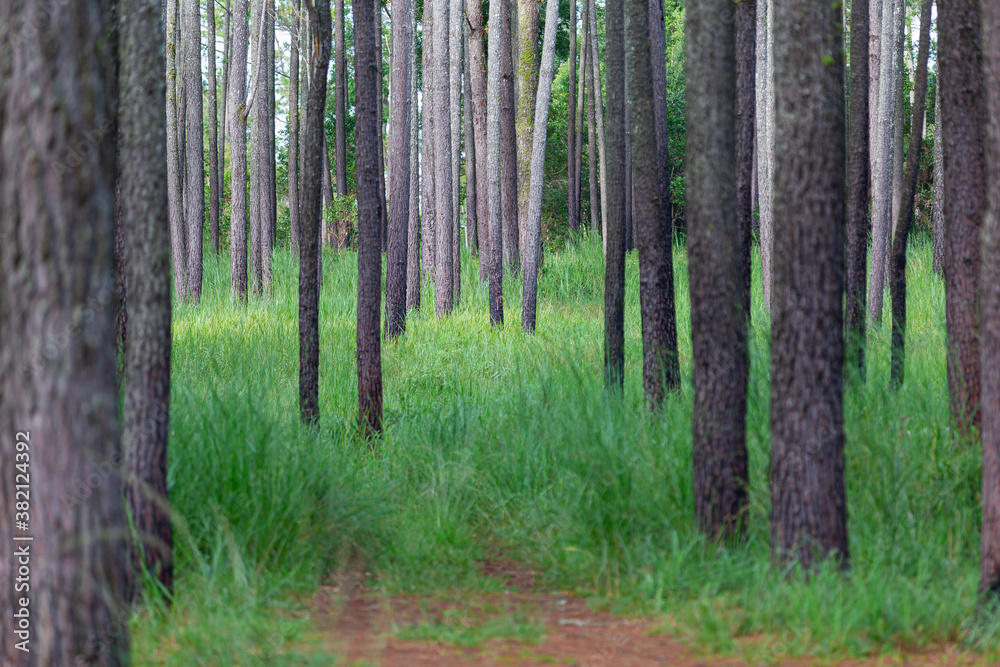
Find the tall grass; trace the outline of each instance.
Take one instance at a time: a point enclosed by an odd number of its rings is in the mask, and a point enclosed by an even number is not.
[[[506,280],[506,327],[491,328],[476,260],[464,256],[462,303],[447,320],[434,318],[430,288],[423,292],[424,309],[410,314],[404,337],[383,347],[386,433],[374,451],[358,440],[355,347],[356,254],[325,254],[321,302],[320,427],[314,431],[299,426],[297,400],[297,262],[285,251],[276,251],[274,293],[238,306],[229,297],[228,257],[206,260],[204,298],[199,306],[175,305],[169,489],[179,519],[177,596],[172,611],[138,614],[134,623],[138,662],[188,664],[274,664],[276,654],[303,665],[306,654],[286,655],[309,631],[297,601],[341,567],[366,568],[374,586],[400,592],[498,586],[481,575],[476,562],[501,552],[533,564],[550,584],[597,596],[627,610],[663,613],[669,630],[690,634],[711,649],[750,651],[763,660],[785,654],[863,655],[959,640],[990,651],[999,634],[996,617],[975,613],[978,572],[980,459],[976,448],[953,444],[948,411],[942,283],[932,274],[930,246],[919,238],[910,249],[906,383],[898,390],[888,389],[888,304],[883,327],[870,332],[868,382],[847,388],[845,420],[851,572],[824,569],[807,580],[771,568],[769,542],[769,330],[759,280],[754,280],[749,399],[750,507],[746,542],[730,548],[706,543],[693,522],[689,311],[685,249],[674,253],[682,388],[660,415],[648,412],[642,397],[637,262],[631,254],[626,265],[626,383],[623,397],[603,391],[603,270],[599,243],[587,242],[565,252],[547,254],[541,275],[537,334],[520,333],[520,285]]]

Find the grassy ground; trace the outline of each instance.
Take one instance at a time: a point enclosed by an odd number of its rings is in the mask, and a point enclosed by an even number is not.
[[[275,294],[239,307],[229,299],[228,257],[206,261],[204,298],[200,306],[175,305],[169,485],[177,520],[178,591],[170,613],[154,607],[133,617],[134,651],[138,664],[305,664],[310,625],[298,601],[339,568],[360,567],[370,572],[372,586],[395,592],[482,590],[498,584],[480,574],[476,562],[499,553],[529,563],[551,584],[593,596],[616,608],[662,615],[665,629],[686,635],[710,651],[741,652],[743,636],[775,655],[870,655],[956,641],[988,652],[996,649],[1000,626],[996,615],[977,613],[980,465],[977,449],[952,445],[946,384],[943,286],[931,271],[931,247],[919,239],[911,249],[907,382],[896,392],[888,386],[888,325],[870,332],[868,383],[847,391],[845,417],[851,573],[824,570],[807,582],[772,569],[769,556],[769,332],[759,284],[755,284],[749,405],[750,507],[747,542],[729,549],[705,543],[693,522],[691,443],[690,328],[685,250],[675,252],[678,327],[684,387],[660,416],[648,413],[642,401],[637,266],[634,252],[627,260],[625,397],[607,397],[602,388],[602,266],[598,244],[546,256],[541,278],[537,334],[520,333],[520,286],[507,282],[507,328],[491,329],[475,261],[465,256],[461,305],[449,319],[435,319],[429,289],[400,341],[383,347],[386,435],[374,452],[356,440],[357,402],[355,351],[356,255],[326,253],[321,301],[320,430],[302,430],[297,420],[297,265],[285,250],[275,253]]]

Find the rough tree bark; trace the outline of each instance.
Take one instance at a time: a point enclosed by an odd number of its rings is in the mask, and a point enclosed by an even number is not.
[[[595,233],[600,233],[603,228],[602,223],[600,203],[600,194],[598,186],[598,165],[596,129],[594,78],[591,67],[589,19],[590,14],[587,10],[584,23],[587,33],[585,44],[586,53],[585,82],[587,101],[587,114],[588,136],[587,140],[588,172],[590,230]]]
[[[607,124],[607,143],[606,147],[607,167],[607,210],[605,216],[605,341],[604,356],[606,389],[615,392],[623,391],[624,371],[624,279],[625,257],[624,237],[625,203],[625,136],[626,130],[624,13],[622,0],[607,0],[606,12]]]
[[[334,74],[335,84],[335,162],[337,195],[342,197],[347,195],[346,159],[346,139],[347,101],[346,48],[344,6],[344,0],[334,0],[335,6],[335,70]]]
[[[773,257],[774,151],[775,98],[774,91],[774,56],[775,46],[773,23],[773,10],[774,0],[759,0],[757,6],[756,45],[756,132],[759,214],[758,218],[762,284],[765,309],[769,314],[772,310]]]
[[[516,104],[511,22],[512,4],[515,0],[501,1],[500,52],[500,73],[501,79],[500,102],[500,123],[501,197],[504,263],[506,271],[513,275],[520,271],[520,241],[518,199],[518,162],[515,108]]]
[[[473,256],[479,256],[479,233],[478,200],[479,178],[477,168],[478,154],[484,149],[476,144],[473,124],[471,78],[469,53],[466,52],[463,67],[464,92],[463,109],[464,126],[463,131],[465,146],[466,200],[466,226],[467,230],[465,244]],[[467,22],[464,26],[465,44],[469,43],[469,32]]]
[[[117,299],[114,266],[117,70],[116,2],[89,0],[62,4],[53,17],[51,2],[24,0],[0,3],[0,167],[0,275],[0,444],[4,473],[0,478],[0,534],[5,545],[4,565],[30,562],[30,590],[15,591],[13,572],[0,589],[0,601],[6,618],[0,642],[0,662],[11,667],[80,664],[110,666],[129,665],[128,609],[125,603],[127,525],[122,501],[115,336]],[[158,2],[145,38],[159,55]],[[149,113],[163,114],[163,83],[149,97]],[[30,638],[18,635],[14,620],[17,614],[31,614]],[[88,482],[97,473],[103,481],[92,489]],[[162,82],[162,70],[151,77]]]
[[[583,30],[578,40],[576,72],[576,79],[577,87],[575,99],[576,106],[575,113],[575,135],[572,140],[574,161],[570,167],[573,171],[576,226],[578,231],[582,225],[582,198],[583,194],[582,185],[583,150],[584,128],[586,124],[586,47],[586,23],[584,19]]]
[[[207,70],[208,76],[209,126],[208,130],[209,154],[209,209],[210,251],[213,256],[218,254],[219,246],[219,183],[220,185],[218,150],[218,118],[216,62],[216,39],[215,4],[210,1],[206,8],[210,44],[207,50],[209,60]]]
[[[331,27],[330,0],[302,0],[309,17],[308,26],[311,36],[311,47],[308,51],[309,74],[306,98],[306,120],[303,135],[304,155],[299,266],[299,397],[300,416],[303,422],[314,427],[319,421],[318,395],[319,365],[319,276],[320,228],[322,216],[322,178],[324,143],[324,112],[326,97],[327,77],[331,47],[329,38]],[[376,302],[375,335],[378,336],[378,307]],[[359,273],[359,289],[364,279]],[[375,291],[377,300],[379,293],[377,281]],[[356,9],[356,16],[364,10]]]
[[[487,120],[486,125],[487,134],[485,179],[487,184],[487,194],[489,237],[489,259],[488,288],[491,325],[500,327],[503,323],[503,301],[502,288],[503,266],[503,244],[501,195],[501,92],[500,39],[492,39],[487,42],[488,50]],[[496,35],[502,32],[502,1],[490,3],[488,25],[490,33]]]
[[[923,125],[926,105],[927,75],[927,64],[929,49],[932,0],[922,0],[920,38],[916,67],[916,75],[909,147],[906,162],[904,188],[898,212],[899,217],[894,224],[895,234],[893,241],[890,288],[892,305],[891,384],[897,387],[902,385],[904,374],[906,316],[906,254],[909,232],[914,216],[914,202],[922,144],[922,135],[920,129]]]
[[[293,17],[292,22],[289,72],[288,113],[287,117],[289,146],[288,155],[288,192],[291,251],[294,256],[299,253],[299,171],[299,74],[299,18],[301,0],[293,0]]]
[[[435,158],[434,149],[435,104],[433,79],[435,75],[434,46],[432,35],[433,29],[435,0],[424,1],[423,22],[421,33],[422,54],[421,77],[421,164],[422,203],[421,208],[421,253],[424,273],[434,280],[436,276],[435,268],[436,242],[435,226],[436,222],[436,193],[434,175]]]
[[[576,170],[576,142],[577,130],[576,126],[577,110],[576,90],[577,84],[577,0],[570,0],[570,23],[569,30],[570,48],[568,66],[569,71],[568,80],[567,129],[567,192],[568,226],[571,240],[579,225],[579,189]]]
[[[379,165],[379,145],[381,141],[381,124],[377,115],[381,73],[378,67],[378,52],[381,48],[379,20],[374,3],[361,1],[353,5],[355,52],[356,127],[356,161],[358,212],[358,277],[357,338],[357,365],[360,427],[367,438],[377,435],[382,429],[382,394],[380,312],[381,251],[379,245],[380,207],[384,203]]]
[[[408,84],[410,91],[410,153],[409,160],[410,180],[407,245],[407,309],[419,309],[421,300],[420,233],[420,221],[419,198],[420,187],[419,158],[419,110],[417,102],[416,30],[416,8],[411,6],[410,19],[409,65],[410,77]]]
[[[251,7],[251,38],[253,49],[251,54],[252,90],[250,96],[250,177],[249,181],[250,203],[249,214],[250,236],[250,291],[256,295],[263,295],[270,286],[270,256],[269,234],[271,229],[269,188],[270,172],[268,167],[269,153],[267,59],[267,0],[256,0]]]
[[[182,0],[182,35],[184,58],[184,74],[186,89],[186,157],[184,195],[185,242],[186,258],[187,300],[198,304],[201,298],[204,211],[203,115],[202,92],[200,0]]]
[[[515,93],[517,97],[516,133],[518,202],[519,245],[524,263],[525,257],[529,215],[531,166],[537,87],[539,83],[539,58],[538,43],[539,21],[539,0],[517,0],[517,23],[514,32],[517,36]]]
[[[774,196],[775,246],[772,342],[771,428],[772,436],[771,489],[771,539],[773,560],[783,566],[796,560],[808,572],[824,557],[835,557],[843,568],[849,564],[843,446],[843,346],[845,133],[841,9],[838,4],[817,3],[812,0],[774,0],[773,34],[783,37],[774,43],[775,89],[782,91],[776,101]]]
[[[484,49],[484,39],[485,35],[482,12],[482,3],[475,0],[468,0],[469,60],[474,141],[476,149],[476,162],[477,212],[480,265],[480,279],[485,282],[488,278],[490,250],[488,178],[487,180],[487,76]]]
[[[736,144],[739,140],[732,130],[737,121],[738,87],[736,26],[726,18],[732,10],[728,0],[697,0],[688,4],[686,22],[686,67],[688,110],[687,141],[688,168],[687,217],[693,357],[694,408],[693,413],[695,510],[701,529],[713,538],[727,538],[739,533],[747,506],[748,461],[745,438],[748,365],[740,218],[737,212]]]
[[[232,58],[230,74],[228,101],[231,171],[231,213],[230,217],[231,257],[231,285],[233,297],[239,301],[247,301],[247,152],[246,141],[247,129],[246,96],[247,54],[249,44],[248,21],[249,0],[233,0],[233,21],[231,54]],[[168,121],[168,149],[170,130]]]
[[[944,146],[944,194],[945,244],[944,267],[948,353],[947,370],[952,409],[961,436],[970,436],[980,422],[980,366],[978,308],[977,300],[980,263],[979,238],[985,201],[985,107],[980,45],[980,2],[950,2],[941,4],[938,17],[941,109]]]
[[[392,24],[392,56],[390,60],[390,116],[392,142],[390,148],[390,193],[388,223],[386,286],[386,337],[391,341],[405,331],[408,243],[410,216],[410,141],[411,103],[410,90],[411,26],[412,0],[399,0],[393,5]]]
[[[450,314],[454,306],[454,285],[452,244],[453,240],[451,162],[451,105],[449,85],[449,49],[450,7],[449,0],[431,0],[433,7],[433,24],[431,37],[433,44],[432,108],[436,121],[433,128],[434,155],[435,219],[436,252],[435,257],[435,313],[440,318]]]
[[[450,168],[452,244],[452,282],[453,304],[456,308],[460,302],[461,288],[461,209],[460,186],[462,130],[461,95],[463,77],[462,72],[463,57],[462,53],[464,14],[464,0],[450,0],[449,17],[449,59],[448,63],[450,123]]]
[[[599,166],[600,219],[605,255],[607,248],[607,239],[604,225],[607,218],[608,204],[606,192],[608,183],[607,179],[606,140],[604,124],[604,105],[601,79],[599,49],[597,34],[596,5],[596,0],[588,0],[589,8],[589,37],[591,54],[590,59],[592,74],[591,86],[594,103],[594,113],[596,122],[597,142],[597,150]]]
[[[944,170],[943,141],[941,117],[941,106],[940,83],[939,82],[935,97],[934,162],[933,172],[934,176],[932,211],[932,223],[933,227],[932,238],[933,271],[938,275],[943,275],[944,251]]]
[[[754,202],[752,197],[756,108],[756,0],[739,0],[736,7],[736,146],[735,150],[736,178],[736,206],[737,220],[740,233],[740,257],[743,279],[743,312],[749,324],[751,314],[751,273],[752,269],[751,252]],[[669,197],[669,188],[666,193]]]
[[[845,328],[846,344],[845,356],[848,370],[858,372],[858,379],[863,380],[865,376],[867,247],[870,173],[869,144],[869,80],[869,44],[869,6],[867,0],[859,0],[852,7],[850,31],[851,48],[850,87],[850,104],[847,145],[847,190],[845,266],[846,282]]]
[[[230,0],[226,0],[224,8],[223,51],[223,60],[221,90],[221,98],[219,124],[218,145],[219,167],[218,176],[219,180],[218,189],[220,200],[220,209],[225,198],[225,153],[228,119],[228,87],[230,67],[231,33],[231,5]]]
[[[179,140],[181,113],[179,94],[181,82],[177,75],[177,64],[179,59],[183,69],[183,54],[178,52],[178,0],[166,0],[165,5],[166,102],[166,124],[168,191],[168,213],[170,229],[172,264],[174,289],[178,297],[184,302],[187,298],[187,289],[184,214],[182,192],[180,144]]]
[[[537,286],[540,249],[542,202],[542,193],[545,175],[544,171],[549,107],[554,70],[556,30],[558,19],[558,0],[547,0],[546,17],[541,64],[539,72],[534,119],[534,135],[530,167],[530,182],[528,214],[526,222],[526,243],[523,257],[522,330],[531,334],[535,331],[537,308]]]

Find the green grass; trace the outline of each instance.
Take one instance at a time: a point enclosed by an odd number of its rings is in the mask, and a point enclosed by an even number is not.
[[[206,259],[203,303],[197,306],[175,303],[169,487],[177,517],[177,592],[172,611],[152,609],[133,618],[134,651],[138,664],[273,664],[304,649],[310,624],[298,601],[339,568],[364,566],[374,587],[396,593],[489,589],[497,584],[480,576],[476,561],[502,550],[540,570],[543,581],[596,597],[617,608],[663,614],[667,629],[687,635],[707,650],[775,655],[870,655],[958,640],[977,650],[996,651],[1000,625],[996,615],[977,614],[981,463],[978,449],[952,444],[946,379],[943,286],[931,271],[930,245],[918,239],[911,248],[907,380],[898,392],[888,389],[888,299],[882,328],[870,332],[868,382],[846,390],[845,421],[851,573],[844,575],[829,567],[806,581],[772,569],[769,546],[769,331],[759,281],[755,282],[749,397],[750,508],[746,543],[728,548],[705,543],[693,520],[691,439],[690,328],[685,250],[674,253],[682,388],[660,415],[647,412],[642,397],[637,265],[634,252],[627,260],[625,393],[611,398],[603,391],[603,272],[599,244],[546,255],[541,276],[537,334],[520,332],[520,287],[506,282],[506,328],[491,329],[476,261],[464,256],[461,306],[446,320],[434,318],[432,292],[424,289],[422,311],[411,313],[404,337],[383,347],[386,433],[374,452],[358,439],[355,355],[356,254],[325,254],[321,304],[320,428],[302,429],[297,418],[297,265],[286,250],[276,252],[274,295],[241,307],[230,301],[228,257]],[[765,637],[748,650],[738,637]]]

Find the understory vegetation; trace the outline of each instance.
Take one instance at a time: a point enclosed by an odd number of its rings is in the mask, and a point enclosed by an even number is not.
[[[352,252],[325,252],[321,301],[320,427],[316,432],[300,425],[298,410],[297,263],[284,248],[274,252],[274,294],[244,306],[230,300],[228,256],[206,258],[202,304],[174,303],[169,491],[175,522],[176,592],[171,609],[152,603],[131,619],[136,664],[330,664],[303,603],[336,573],[356,569],[376,591],[429,593],[500,590],[503,582],[482,575],[479,562],[503,556],[536,569],[540,585],[574,591],[619,612],[661,616],[663,628],[713,652],[734,653],[765,663],[786,655],[866,656],[954,643],[989,654],[1000,637],[999,615],[977,611],[981,462],[979,449],[956,442],[951,431],[946,373],[943,284],[932,272],[930,241],[918,237],[910,250],[906,380],[899,390],[889,389],[889,299],[881,327],[868,335],[868,382],[845,390],[846,472],[851,569],[822,568],[810,578],[771,567],[769,530],[769,330],[758,274],[754,274],[747,446],[750,454],[750,502],[742,544],[709,544],[694,523],[691,440],[691,343],[685,248],[675,246],[677,312],[683,387],[660,414],[648,412],[642,396],[637,263],[634,252],[627,259],[625,392],[608,396],[603,387],[603,268],[599,238],[545,256],[540,282],[537,334],[520,332],[520,283],[506,279],[506,327],[491,329],[476,259],[463,256],[462,303],[448,319],[434,318],[431,290],[424,289],[422,310],[410,314],[404,337],[383,347],[385,439],[369,443],[358,438],[355,345],[357,256]]]

